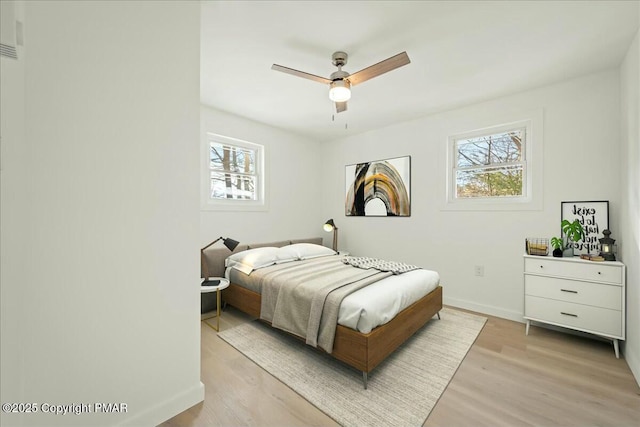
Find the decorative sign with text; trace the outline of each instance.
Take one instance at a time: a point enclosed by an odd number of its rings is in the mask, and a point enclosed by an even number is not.
[[[570,202],[561,202],[561,220],[568,219],[571,223],[577,218],[584,230],[585,238],[579,242],[573,243],[575,255],[591,253],[598,253],[599,249],[599,239],[604,237],[602,232],[609,227],[609,201],[572,201]]]

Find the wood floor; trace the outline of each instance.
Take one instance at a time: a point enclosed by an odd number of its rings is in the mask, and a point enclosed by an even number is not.
[[[611,343],[532,326],[529,336],[524,335],[524,324],[488,316],[488,321],[446,390],[423,426],[474,426],[640,426],[640,390],[624,360],[615,358]],[[201,377],[205,387],[205,401],[163,423],[160,427],[194,426],[336,426],[334,421],[216,336],[216,332],[203,322],[201,326]],[[229,307],[221,316],[220,325],[222,331],[252,319]]]

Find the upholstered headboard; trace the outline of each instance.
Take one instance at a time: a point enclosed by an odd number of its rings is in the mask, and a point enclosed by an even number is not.
[[[226,247],[209,247],[204,252],[204,257],[210,277],[224,277],[225,269],[225,260],[230,254],[250,249],[261,247],[280,247],[298,243],[310,243],[322,245],[323,241],[321,237],[316,237],[314,238],[296,239],[262,243],[258,243],[244,244],[240,243],[233,252],[229,251]],[[201,270],[201,277],[203,277],[203,273]]]

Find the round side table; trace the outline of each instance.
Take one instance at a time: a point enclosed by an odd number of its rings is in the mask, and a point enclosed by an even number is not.
[[[203,293],[216,292],[216,315],[212,316],[204,317],[206,314],[201,316],[201,320],[205,320],[216,317],[216,328],[206,322],[205,323],[215,330],[219,332],[219,321],[221,313],[221,291],[229,286],[229,280],[225,278],[219,277],[209,277],[201,282],[201,294]]]

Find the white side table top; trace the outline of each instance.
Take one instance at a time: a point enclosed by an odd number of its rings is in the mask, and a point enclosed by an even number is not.
[[[215,292],[216,291],[226,289],[229,285],[229,280],[225,278],[219,277],[210,277],[202,282],[201,287],[201,293]],[[204,284],[212,281],[218,281],[218,285],[214,285]]]

